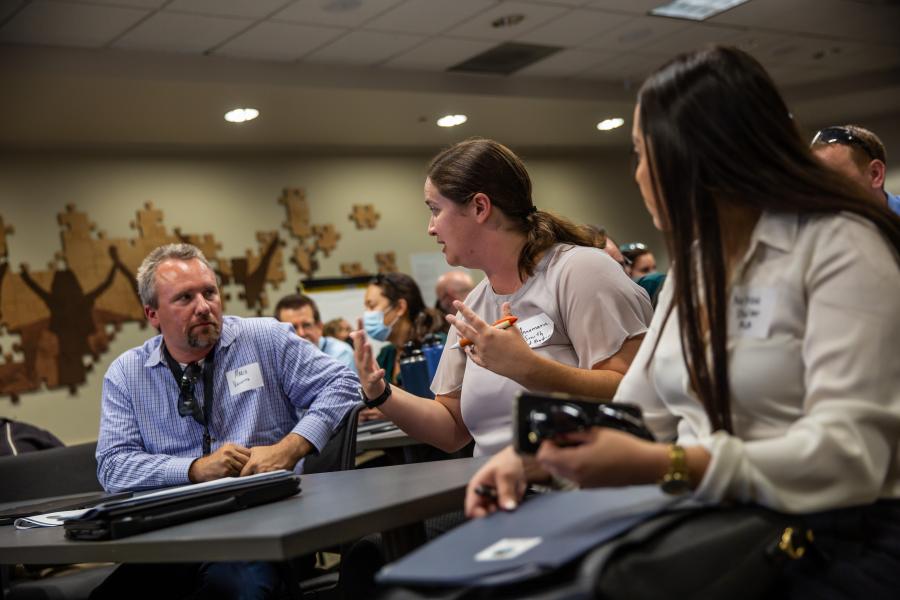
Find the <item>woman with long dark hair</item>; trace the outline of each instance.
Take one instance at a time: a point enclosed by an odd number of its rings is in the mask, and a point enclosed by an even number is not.
[[[401,390],[387,386],[361,331],[353,334],[361,383],[369,405],[380,406],[384,414],[412,436],[448,452],[457,451],[475,438],[475,454],[493,454],[511,442],[511,404],[517,390],[560,390],[601,398],[611,398],[635,354],[651,317],[651,308],[644,294],[605,253],[594,247],[581,228],[534,206],[529,176],[521,160],[509,149],[493,140],[473,139],[454,145],[433,158],[425,183],[425,203],[431,213],[428,232],[441,246],[448,264],[483,270],[486,276],[462,303],[455,303],[460,312],[447,318],[453,325],[432,384],[436,402],[426,402]],[[519,319],[518,326],[503,330],[490,325],[510,313]]]
[[[660,483],[665,491],[690,493],[703,502],[752,502],[790,513],[817,514],[817,538],[834,540],[832,559],[848,561],[809,581],[811,597],[825,597],[843,584],[863,598],[896,590],[900,555],[900,359],[900,220],[885,207],[866,198],[849,180],[817,161],[800,135],[792,116],[765,70],[750,55],[733,48],[717,47],[677,57],[648,78],[638,94],[633,133],[637,164],[635,178],[654,223],[665,234],[672,264],[651,329],[614,399],[639,404],[656,438],[674,443],[650,443],[614,430],[597,428],[571,437],[574,448],[542,443],[532,477],[549,472],[588,487]],[[515,505],[525,477],[523,462],[507,449],[472,478],[466,509],[473,516]],[[498,503],[482,499],[473,490],[484,483],[499,487]],[[844,534],[866,541],[863,546],[842,543]]]

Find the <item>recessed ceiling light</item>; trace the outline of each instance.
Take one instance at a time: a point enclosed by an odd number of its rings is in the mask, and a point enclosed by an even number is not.
[[[653,15],[701,21],[739,5],[748,1],[746,0],[675,0],[664,5],[658,7],[651,10],[649,14]]]
[[[625,122],[623,118],[609,118],[597,123],[597,129],[601,131],[607,131],[615,129],[621,127]]]
[[[525,18],[525,16],[521,14],[511,14],[496,18],[491,24],[493,28],[499,28],[510,27],[520,24]]]
[[[241,123],[252,120],[258,117],[259,111],[253,108],[238,108],[227,112],[224,116],[225,120],[234,123]]]
[[[463,124],[467,121],[467,116],[459,114],[457,115],[447,115],[437,120],[437,125],[441,127],[452,127]]]

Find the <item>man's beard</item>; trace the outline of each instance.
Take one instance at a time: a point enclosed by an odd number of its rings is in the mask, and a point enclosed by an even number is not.
[[[220,336],[220,330],[218,325],[214,323],[209,323],[196,328],[192,328],[187,337],[188,345],[194,348],[204,348],[212,346],[217,342]],[[197,329],[203,332],[198,335],[192,332]]]

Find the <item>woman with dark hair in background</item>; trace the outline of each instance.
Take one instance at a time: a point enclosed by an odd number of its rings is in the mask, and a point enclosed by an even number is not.
[[[626,272],[635,282],[649,274],[657,272],[657,266],[655,258],[651,251],[642,242],[624,243],[619,249],[623,256],[627,259]]]
[[[441,332],[441,317],[436,310],[426,307],[419,287],[410,276],[400,273],[378,274],[368,285],[364,300],[365,312],[362,324],[368,336],[378,341],[389,342],[381,348],[376,360],[378,367],[385,370],[385,378],[391,383],[400,384],[399,379],[400,370],[399,357],[408,342],[421,343],[426,334]]]
[[[814,159],[772,81],[756,60],[738,49],[717,47],[677,57],[650,77],[639,90],[632,134],[638,162],[635,178],[655,225],[664,233],[673,263],[652,326],[615,399],[639,404],[656,437],[674,444],[647,442],[614,430],[598,428],[569,437],[574,448],[543,442],[532,479],[542,471],[569,478],[586,487],[660,483],[668,493],[690,492],[703,503],[750,502],[789,513],[805,513],[817,546],[831,562],[802,561],[782,590],[788,597],[895,597],[900,585],[900,362],[897,358],[900,335],[900,220],[883,205],[867,200],[850,181]],[[473,516],[516,505],[525,477],[522,460],[506,449],[474,475],[467,494],[466,511]],[[477,485],[496,485],[500,497],[496,503],[474,493]]]
[[[482,270],[487,277],[468,295],[467,304],[455,303],[464,318],[446,317],[453,325],[431,388],[436,400],[428,403],[402,390],[385,386],[383,371],[375,364],[371,348],[360,332],[353,332],[361,383],[369,405],[379,405],[386,416],[413,437],[453,453],[474,438],[476,455],[495,453],[511,441],[511,402],[519,389],[563,391],[600,398],[611,398],[634,356],[652,313],[645,295],[604,252],[596,249],[580,227],[535,207],[531,193],[531,181],[520,159],[511,150],[489,139],[472,139],[455,145],[440,153],[431,163],[425,183],[425,202],[431,213],[428,231],[440,243],[448,264]],[[518,318],[523,334],[515,327],[503,330],[490,325],[510,313]],[[464,335],[472,344],[458,344]]]

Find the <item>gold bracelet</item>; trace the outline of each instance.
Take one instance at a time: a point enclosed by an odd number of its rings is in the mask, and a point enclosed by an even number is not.
[[[670,444],[668,447],[669,461],[669,466],[668,470],[659,483],[661,490],[667,494],[676,495],[685,494],[691,490],[691,484],[686,457],[686,453],[683,447],[676,444]]]

